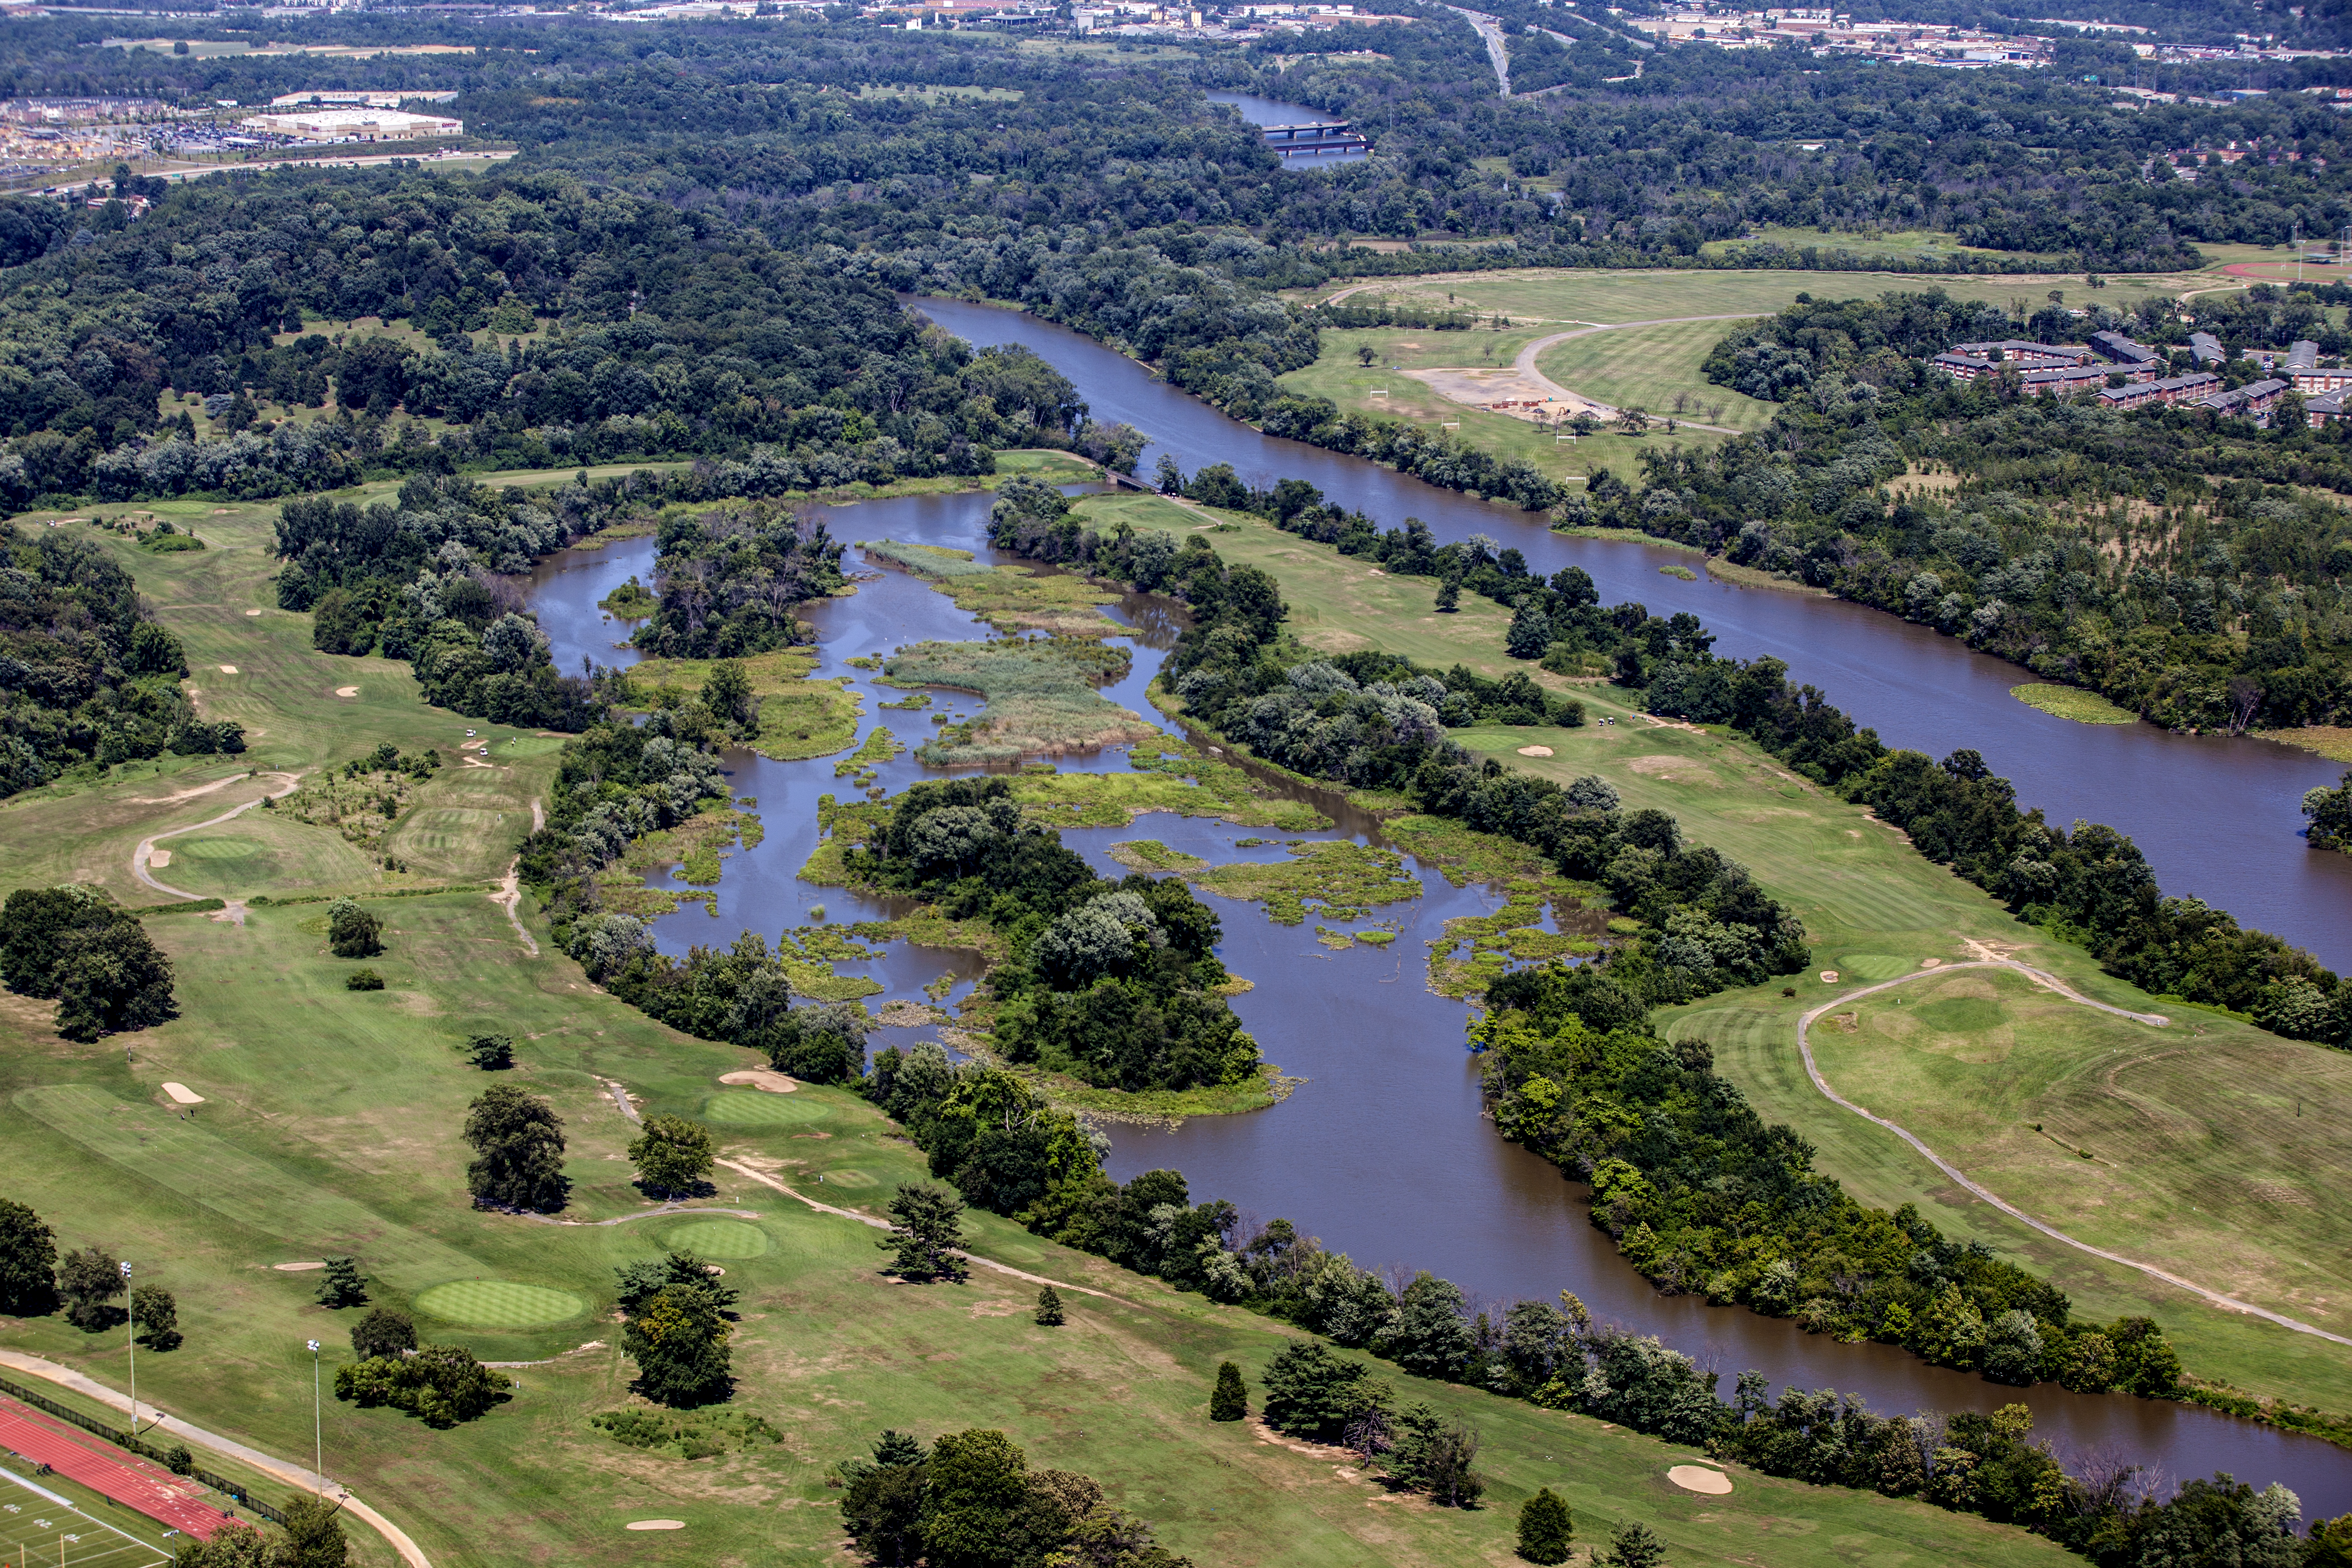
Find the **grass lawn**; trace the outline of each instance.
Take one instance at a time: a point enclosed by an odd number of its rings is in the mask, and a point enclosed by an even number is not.
[[[1615,726],[1457,731],[1471,750],[1563,782],[1595,772],[1619,788],[1628,807],[1669,810],[1692,839],[1722,848],[1800,915],[1810,934],[1816,967],[1793,980],[1717,995],[1660,1016],[1667,1034],[1705,1038],[1766,1120],[1789,1123],[1818,1149],[1818,1163],[1865,1202],[1888,1208],[1914,1200],[1950,1236],[1980,1238],[2060,1282],[2087,1316],[2146,1312],[2164,1323],[2193,1373],[2340,1410],[2352,1407],[2352,1352],[2210,1307],[2156,1281],[2042,1237],[1968,1195],[1893,1136],[1836,1108],[1811,1087],[1794,1047],[1796,1016],[1838,994],[1818,973],[1835,969],[1844,983],[1881,979],[1971,956],[1969,942],[1994,942],[2102,1002],[2179,1016],[2171,1029],[2149,1029],[2057,1003],[2019,1010],[1998,1062],[1959,1063],[1950,1048],[1918,1046],[1904,1068],[1882,1036],[1858,1037],[1853,1054],[1878,1074],[1851,1088],[1823,1067],[1848,1097],[1909,1127],[1960,1169],[2071,1235],[2339,1332],[2352,1332],[2352,1235],[2315,1222],[2316,1206],[2352,1173],[2352,1060],[2321,1047],[2286,1041],[2223,1017],[2162,1005],[2099,971],[2087,953],[2016,921],[1980,890],[1910,850],[1894,832],[1729,733],[1657,724],[1630,710],[1613,687],[1585,683],[1577,695]],[[1225,528],[1206,537],[1230,561],[1259,565],[1279,578],[1300,641],[1332,652],[1374,645],[1432,664],[1501,673],[1507,611],[1467,595],[1458,615],[1435,614],[1432,580],[1397,578],[1255,520],[1117,497],[1137,526],[1199,527],[1219,515]],[[2026,1129],[2034,1121],[2093,1151],[2089,1163]],[[1865,1015],[1916,1006],[1901,989],[1870,1000]],[[1517,748],[1540,743],[1556,755],[1526,759]]]
[[[310,1337],[323,1341],[331,1373],[359,1313],[313,1305],[316,1274],[278,1268],[346,1249],[361,1257],[374,1300],[417,1310],[425,1338],[522,1363],[515,1398],[480,1421],[438,1433],[390,1411],[327,1405],[329,1470],[412,1532],[438,1564],[593,1561],[622,1548],[645,1563],[838,1562],[839,1522],[826,1472],[888,1425],[930,1436],[975,1424],[1006,1429],[1040,1465],[1085,1470],[1198,1562],[1225,1563],[1496,1563],[1506,1558],[1517,1503],[1540,1484],[1565,1491],[1589,1542],[1629,1518],[1648,1521],[1686,1561],[1736,1557],[1768,1535],[1777,1563],[2061,1562],[2059,1550],[2015,1531],[1911,1503],[1738,1473],[1730,1498],[1695,1498],[1664,1479],[1683,1451],[1585,1419],[1382,1373],[1481,1427],[1491,1506],[1464,1514],[1391,1499],[1326,1453],[1299,1451],[1248,1426],[1208,1423],[1205,1400],[1219,1360],[1235,1359],[1254,1383],[1284,1337],[1279,1325],[1123,1274],[982,1214],[970,1222],[982,1255],[1116,1299],[1064,1291],[1070,1324],[1051,1331],[1030,1322],[1033,1286],[981,1270],[969,1286],[900,1286],[880,1276],[875,1233],[722,1167],[707,1204],[754,1215],[662,1216],[627,1183],[626,1123],[599,1080],[624,1082],[645,1113],[677,1112],[715,1122],[726,1156],[859,1210],[921,1173],[921,1158],[862,1101],[821,1087],[772,1098],[721,1088],[750,1053],[675,1036],[593,990],[567,960],[526,955],[494,906],[477,894],[391,901],[383,993],[346,993],[311,905],[256,909],[243,926],[193,918],[155,922],[181,973],[182,1019],[135,1037],[136,1056],[57,1041],[19,1005],[0,1011],[0,1125],[18,1155],[9,1194],[42,1212],[68,1245],[100,1242],[178,1294],[185,1346],[141,1358],[141,1394],[166,1409],[285,1456],[308,1453]],[[782,1440],[696,1461],[623,1447],[589,1423],[629,1400],[611,1318],[611,1268],[677,1241],[706,1244],[745,1294],[734,1342],[738,1408],[776,1425]],[[573,1219],[635,1222],[558,1226],[473,1211],[463,1198],[465,1104],[489,1081],[452,1047],[485,1025],[517,1038],[514,1082],[551,1100],[566,1123]],[[48,1318],[0,1324],[7,1342],[120,1385],[121,1345]],[[179,1119],[157,1089],[167,1079],[206,1097],[194,1122]],[[676,1533],[624,1534],[644,1517],[684,1520]],[[373,1568],[390,1553],[362,1534],[354,1560]]]
[[[1748,397],[1706,381],[1698,369],[1717,342],[1740,322],[1700,321],[1588,334],[1560,343],[1538,355],[1538,368],[1558,384],[1616,407],[1642,406],[1655,419],[1688,418],[1744,431],[1768,425],[1780,405]]]

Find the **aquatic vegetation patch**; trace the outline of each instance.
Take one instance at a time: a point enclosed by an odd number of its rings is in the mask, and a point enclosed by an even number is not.
[[[1186,873],[1204,869],[1210,863],[1202,858],[1172,848],[1157,839],[1140,839],[1114,843],[1108,851],[1110,858],[1120,864],[1140,870],[1173,871]]]
[[[869,773],[879,763],[892,760],[906,749],[903,744],[888,728],[878,726],[866,736],[863,744],[853,754],[834,763],[834,773],[835,778]]]
[[[1138,715],[1102,698],[1097,687],[1125,675],[1131,661],[1130,652],[1083,638],[1055,637],[961,643],[926,642],[908,648],[887,661],[889,682],[901,687],[942,686],[977,692],[986,700],[984,710],[973,719],[946,728],[917,753],[927,765],[943,766],[1007,761],[1035,754],[1054,755],[1147,739],[1158,731]]]
[[[1131,773],[1024,777],[1013,782],[1013,795],[1034,820],[1056,828],[1125,826],[1139,814],[1163,811],[1189,816],[1212,817],[1239,826],[1268,826],[1289,832],[1322,831],[1332,823],[1308,805],[1271,795],[1241,768],[1206,758],[1198,748],[1173,737],[1157,733],[1149,741],[1137,742],[1128,753]],[[1272,843],[1271,837],[1243,840],[1244,847]]]
[[[882,956],[882,949],[866,945],[855,938],[882,934],[884,929],[877,922],[860,922],[846,929],[832,925],[803,925],[779,934],[776,954],[794,994],[818,1001],[846,1002],[882,993],[887,988],[868,977],[839,975],[832,965],[841,963],[866,963]]]
[[[1429,989],[1456,1001],[1480,994],[1515,964],[1540,964],[1559,957],[1593,955],[1601,950],[1600,935],[1606,928],[1605,912],[1585,910],[1573,884],[1557,876],[1515,879],[1505,884],[1506,903],[1490,915],[1457,917],[1445,922],[1442,935],[1427,942]],[[1538,924],[1548,906],[1559,931],[1548,932]]]
[[[814,649],[801,646],[739,659],[759,706],[759,729],[749,748],[774,761],[798,761],[831,754],[854,742],[863,697],[847,689],[842,679],[811,679],[817,658]],[[719,661],[714,659],[648,658],[627,669],[625,706],[643,711],[701,692]]]
[[[1421,884],[1405,870],[1402,857],[1394,851],[1338,840],[1294,842],[1287,847],[1294,858],[1278,864],[1242,863],[1213,868],[1186,879],[1219,896],[1264,903],[1269,919],[1287,926],[1304,923],[1313,905],[1314,912],[1326,918],[1346,921],[1360,918],[1370,908],[1414,900],[1423,894]]]
[[[861,542],[860,547],[868,556],[888,561],[929,580],[960,607],[1003,632],[1040,629],[1058,636],[1097,638],[1116,635],[1125,629],[1100,612],[1097,605],[1117,602],[1119,595],[1098,588],[1085,576],[1018,565],[995,566],[974,560],[971,552],[886,540]]]
[[[658,598],[633,574],[625,583],[598,602],[598,606],[619,619],[636,620],[650,618],[658,607]]]
[[[2095,692],[2074,687],[2043,683],[2028,683],[2011,688],[2010,695],[2033,708],[2073,721],[2099,724],[2126,724],[2136,721],[2137,715]]]

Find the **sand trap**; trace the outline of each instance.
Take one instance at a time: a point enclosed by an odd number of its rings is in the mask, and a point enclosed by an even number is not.
[[[237,667],[228,664],[223,664],[217,667],[222,674],[233,675],[239,673]]]
[[[787,1093],[796,1091],[797,1082],[786,1075],[767,1069],[746,1069],[723,1075],[719,1081],[731,1085],[748,1085],[766,1092]]]
[[[247,617],[258,617],[263,612],[257,608],[246,610],[244,613]]]
[[[1839,979],[1839,973],[1832,970],[1821,972],[1821,977],[1822,984],[1836,984]]]
[[[358,694],[358,687],[353,684],[336,688],[334,694],[340,698],[355,698]]]
[[[205,1098],[195,1093],[182,1083],[168,1081],[162,1085],[163,1090],[179,1105],[193,1105],[205,1102]]]
[[[1938,958],[1927,958],[1921,961],[1920,969],[1933,969],[1940,966],[1944,961]]]
[[[1525,756],[1539,758],[1549,758],[1555,754],[1553,749],[1544,745],[1530,745],[1517,748],[1517,754]]]
[[[172,859],[172,852],[161,848],[151,851],[149,861],[151,868],[160,869],[170,866]]]
[[[323,1269],[325,1265],[322,1259],[284,1263],[273,1266],[275,1270],[289,1272],[309,1271]]]
[[[1671,1468],[1667,1473],[1668,1479],[1678,1488],[1688,1491],[1711,1495],[1727,1495],[1734,1489],[1731,1480],[1720,1472],[1698,1465],[1681,1465]]]
[[[687,1527],[685,1521],[673,1520],[641,1520],[628,1522],[625,1527],[628,1531],[637,1531],[681,1530]]]

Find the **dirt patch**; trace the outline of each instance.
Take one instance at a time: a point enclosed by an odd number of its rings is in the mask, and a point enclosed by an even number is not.
[[[1580,411],[1596,410],[1601,406],[1585,398],[1563,399],[1548,382],[1527,374],[1514,365],[1491,368],[1442,368],[1404,371],[1401,373],[1425,384],[1441,396],[1464,405],[1533,421],[1570,417]]]
[[[795,1080],[784,1074],[766,1069],[745,1069],[722,1075],[719,1081],[730,1085],[747,1085],[764,1092],[787,1093],[795,1091],[798,1086]]]

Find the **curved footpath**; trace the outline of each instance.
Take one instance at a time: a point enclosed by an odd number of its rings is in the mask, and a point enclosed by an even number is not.
[[[1765,312],[1729,313],[1591,325],[1555,333],[1530,342],[1516,356],[1513,368],[1524,378],[1546,389],[1560,400],[1585,407],[1602,419],[1615,417],[1621,410],[1554,383],[1537,368],[1537,356],[1561,342],[1586,335],[1659,325],[1695,322],[1755,320]],[[1700,429],[1734,437],[1744,433],[1732,428],[1681,419],[1676,422],[1684,427]]]
[[[203,896],[161,883],[152,874],[149,866],[156,847],[161,841],[226,823],[259,805],[262,798],[282,798],[299,786],[299,775],[274,771],[270,776],[286,781],[281,788],[206,821],[156,834],[142,840],[135,848],[131,862],[131,872],[138,881],[169,896],[194,900]]]
[[[163,1430],[186,1441],[226,1454],[302,1489],[325,1493],[331,1489],[342,1509],[367,1523],[398,1552],[410,1568],[433,1568],[428,1558],[410,1537],[383,1516],[320,1474],[277,1458],[256,1448],[198,1427],[176,1416],[157,1413],[152,1405],[142,1402],[142,1407],[158,1416],[152,1426],[142,1431]],[[0,1366],[64,1386],[121,1411],[133,1412],[129,1396],[71,1369],[21,1352],[0,1350]]]
[[[1808,1041],[1808,1029],[1819,1017],[1873,994],[1911,982],[1974,968],[1997,968],[2013,971],[2077,1004],[2153,1026],[2166,1026],[2170,1021],[2166,1016],[2134,1012],[2086,998],[2052,974],[2008,959],[1978,959],[1922,970],[1847,993],[1804,1014],[1798,1022],[1798,1043],[1805,1069],[1814,1087],[1833,1103],[1897,1135],[1953,1181],[1978,1198],[2043,1235],[2088,1254],[2136,1270],[2229,1310],[2259,1317],[2291,1330],[2349,1346],[2351,1339],[2209,1289],[2165,1270],[2078,1240],[2003,1200],[1937,1154],[1910,1131],[1843,1098],[1830,1087],[1817,1065]]]

